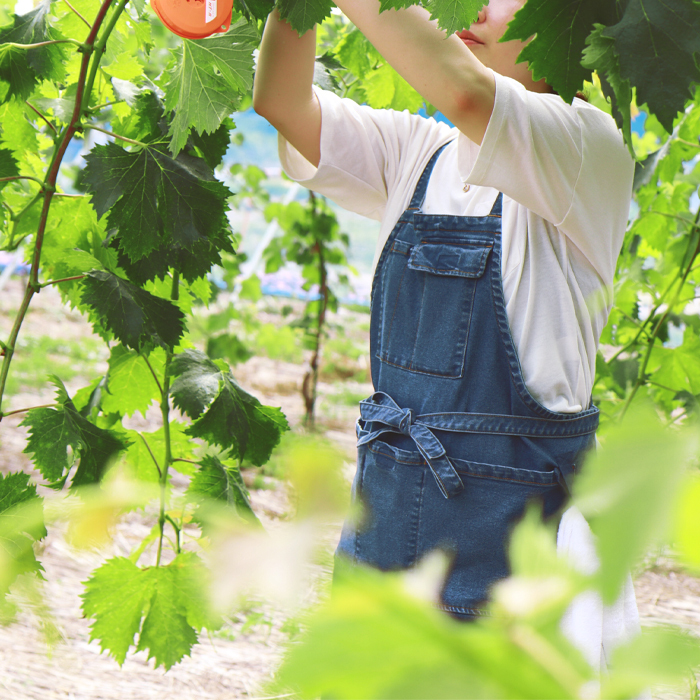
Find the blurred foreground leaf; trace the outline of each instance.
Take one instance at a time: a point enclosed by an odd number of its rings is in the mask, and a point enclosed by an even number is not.
[[[666,534],[673,501],[695,440],[690,431],[674,431],[664,428],[651,408],[643,407],[629,413],[622,424],[608,432],[602,446],[592,458],[587,461],[575,487],[575,502],[588,521],[598,540],[598,552],[601,562],[599,583],[604,602],[608,604],[614,601],[628,573],[645,553],[651,544]]]
[[[308,620],[308,630],[302,642],[291,647],[279,672],[274,692],[294,691],[302,698],[331,697],[340,699],[377,698],[577,698],[579,688],[589,679],[585,666],[577,668],[533,629],[521,625],[508,629],[493,621],[483,620],[470,624],[461,624],[407,593],[400,576],[355,569],[340,579],[330,602]],[[531,645],[546,649],[555,661],[554,675],[525,650]]]

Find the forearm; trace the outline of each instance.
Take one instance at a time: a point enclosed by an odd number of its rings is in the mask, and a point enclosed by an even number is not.
[[[253,95],[253,108],[271,123],[314,165],[318,165],[320,157],[320,108],[312,89],[316,44],[316,29],[306,32],[302,37],[286,22],[282,21],[276,9],[268,18],[260,48],[255,77]]]
[[[437,108],[474,142],[481,143],[492,110],[495,93],[495,83],[492,72],[479,61],[457,36],[446,36],[429,17],[427,10],[416,6],[400,10],[389,10],[380,14],[378,0],[336,0],[338,7],[363,33],[382,55],[426,100]]]

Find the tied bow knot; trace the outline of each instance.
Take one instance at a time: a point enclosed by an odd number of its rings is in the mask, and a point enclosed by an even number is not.
[[[414,414],[412,408],[405,408],[401,410],[402,416],[398,423],[398,428],[401,433],[409,437],[411,436],[411,428],[414,423]]]
[[[415,416],[412,408],[402,408],[385,392],[375,392],[370,398],[360,402],[361,418],[368,427],[358,439],[358,446],[372,442],[384,433],[399,433],[411,438],[432,472],[443,495],[447,498],[457,495],[463,488],[462,481],[447,455],[444,447],[428,427],[421,420],[420,416]]]

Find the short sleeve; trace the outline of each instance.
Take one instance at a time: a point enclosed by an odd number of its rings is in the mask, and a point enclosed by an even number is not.
[[[628,217],[634,166],[612,117],[577,97],[571,106],[556,95],[529,92],[517,81],[496,74],[496,96],[493,113],[480,147],[461,134],[458,146],[458,165],[461,177],[471,184],[496,188],[558,228],[586,257],[606,284],[611,284]]]
[[[448,141],[450,130],[435,122],[407,112],[371,108],[315,87],[315,92],[321,108],[321,156],[318,168],[314,167],[280,134],[278,140],[280,162],[287,176],[305,186],[328,197],[342,207],[373,219],[383,220],[389,197],[398,189],[403,187],[406,176],[427,160],[436,147],[436,140]]]

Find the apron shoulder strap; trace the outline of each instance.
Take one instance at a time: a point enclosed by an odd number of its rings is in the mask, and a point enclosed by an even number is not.
[[[431,173],[438,158],[441,153],[448,144],[444,144],[431,157],[419,179],[409,206],[409,210],[420,210],[424,202]]]
[[[497,197],[489,214],[489,216],[494,217],[502,218],[502,211],[503,193],[499,192]]]

